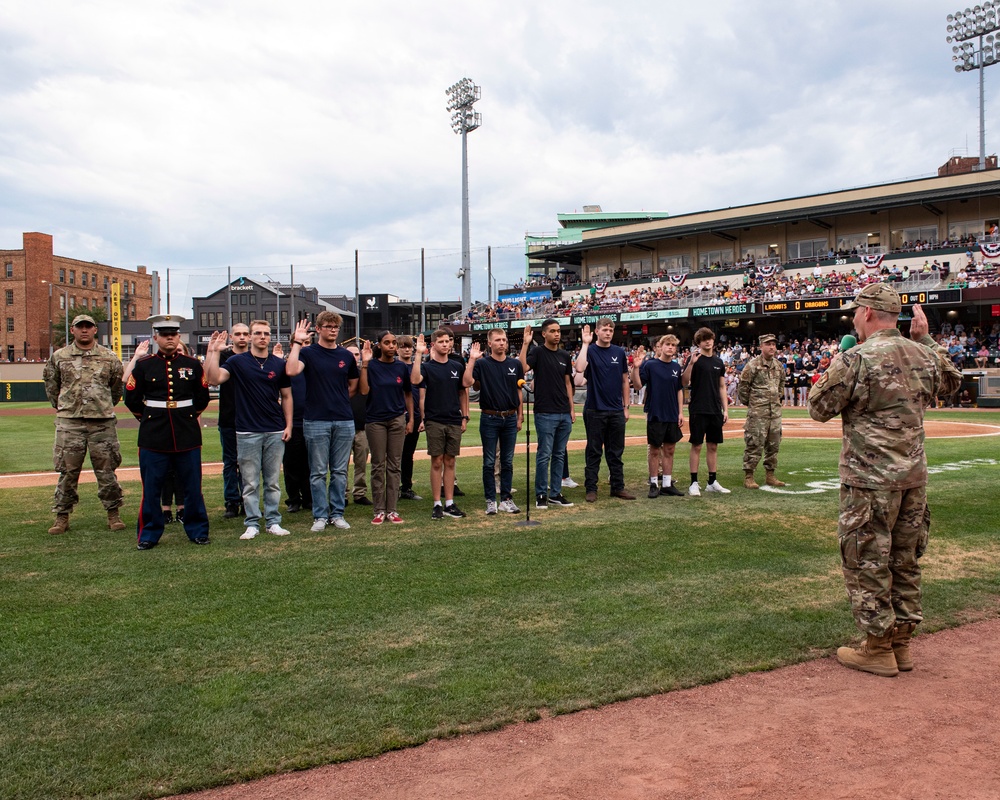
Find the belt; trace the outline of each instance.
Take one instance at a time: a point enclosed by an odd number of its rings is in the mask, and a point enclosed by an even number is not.
[[[502,417],[502,418],[510,416],[516,415],[517,411],[516,410],[502,411],[493,410],[481,409],[481,413],[490,416]]]
[[[193,406],[193,400],[189,399],[176,401],[169,401],[151,400],[147,399],[143,401],[147,407],[160,408],[165,408],[169,409],[189,407]]]

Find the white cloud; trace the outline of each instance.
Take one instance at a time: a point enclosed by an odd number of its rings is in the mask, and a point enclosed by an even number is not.
[[[484,127],[469,136],[475,295],[485,297],[485,246],[495,245],[494,261],[502,283],[514,282],[525,264],[516,246],[526,230],[553,230],[557,213],[597,202],[607,210],[693,211],[927,174],[967,140],[976,148],[978,125],[974,76],[954,74],[944,32],[946,9],[929,2],[826,0],[806,5],[774,1],[682,3],[525,2],[328,4],[312,0],[132,4],[114,0],[74,3],[65,0],[7,1],[0,27],[0,89],[6,121],[0,129],[2,246],[16,247],[23,229],[53,232],[57,252],[129,266],[170,267],[179,302],[220,285],[227,265],[250,271],[295,263],[324,291],[353,291],[353,251],[366,253],[363,275],[362,292],[384,287],[388,270],[397,294],[419,298],[419,249],[428,248],[428,287],[433,296],[457,297],[460,238],[460,145],[448,126],[444,88],[465,75],[482,84]]]

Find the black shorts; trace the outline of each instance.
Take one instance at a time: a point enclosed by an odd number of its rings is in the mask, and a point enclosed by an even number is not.
[[[718,444],[723,442],[723,416],[714,414],[693,414],[689,416],[690,426],[690,444],[695,445],[701,445],[705,441]]]
[[[647,420],[647,443],[650,447],[659,448],[664,444],[674,444],[684,438],[677,422],[663,422]]]

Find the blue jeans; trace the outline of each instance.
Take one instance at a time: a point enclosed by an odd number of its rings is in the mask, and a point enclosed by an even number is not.
[[[281,497],[280,484],[280,469],[284,452],[282,432],[237,433],[238,460],[243,484],[242,498],[245,512],[245,523],[247,527],[261,527],[260,489],[263,484],[264,509],[263,513],[264,527],[281,523],[279,507]]]
[[[343,517],[345,507],[348,464],[355,437],[354,419],[333,421],[303,420],[303,431],[308,451],[313,513],[314,519],[327,519],[333,517]],[[327,486],[327,473],[331,476]]]
[[[517,414],[505,417],[492,416],[484,413],[480,415],[480,433],[483,450],[483,465],[482,472],[484,492],[486,501],[496,501],[495,467],[497,442],[500,446],[500,495],[502,500],[507,500],[512,498],[513,459],[517,436]]]
[[[544,413],[535,415],[535,426],[538,440],[536,458],[535,494],[548,494],[550,486],[554,494],[560,493],[568,440],[572,429],[572,420],[569,414]]]
[[[223,475],[224,501],[227,506],[238,506],[242,501],[242,483],[239,471],[235,428],[221,426],[218,428],[222,447]]]

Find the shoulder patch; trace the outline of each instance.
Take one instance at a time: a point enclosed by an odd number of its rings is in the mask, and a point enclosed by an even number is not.
[[[126,389],[130,390],[134,390],[136,386],[136,382],[134,376],[131,372],[126,383]]]

